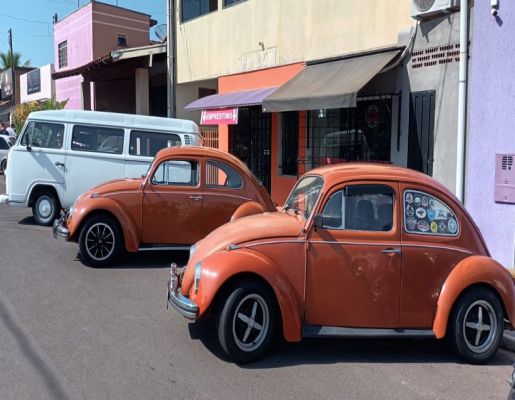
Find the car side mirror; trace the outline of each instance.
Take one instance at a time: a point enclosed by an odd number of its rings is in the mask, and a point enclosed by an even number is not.
[[[313,217],[315,229],[323,229],[324,227],[324,218],[322,214],[318,214]]]

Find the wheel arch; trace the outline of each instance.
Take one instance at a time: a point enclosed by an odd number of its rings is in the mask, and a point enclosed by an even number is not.
[[[129,252],[137,252],[139,247],[139,237],[137,228],[130,215],[112,200],[102,198],[104,199],[95,199],[99,201],[95,203],[95,207],[76,209],[72,218],[73,224],[69,226],[70,232],[70,240],[77,241],[84,225],[91,217],[99,215],[105,215],[114,219],[119,226],[123,239],[125,249]]]
[[[198,295],[194,300],[198,305],[202,316],[205,312],[215,311],[224,297],[229,292],[231,287],[246,279],[251,279],[261,283],[271,290],[277,305],[284,338],[290,342],[300,341],[302,337],[301,330],[301,308],[299,299],[284,272],[269,258],[250,249],[217,252],[203,261],[201,282]],[[216,266],[224,266],[219,268]]]
[[[498,299],[501,305],[505,320],[508,319],[513,327],[515,320],[515,286],[510,274],[506,269],[489,257],[481,256],[471,256],[461,261],[453,270],[449,275],[443,286],[437,302],[437,308],[433,325],[433,330],[437,338],[443,338],[446,334],[450,315],[451,316],[457,302],[461,297],[474,288],[483,288],[491,291]]]
[[[35,183],[30,189],[29,195],[27,198],[27,206],[32,207],[37,197],[42,194],[48,192],[52,193],[58,201],[58,205],[62,208],[62,203],[57,190],[55,186],[49,184]]]

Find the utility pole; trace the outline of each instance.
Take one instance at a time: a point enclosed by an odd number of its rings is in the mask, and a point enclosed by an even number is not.
[[[176,84],[175,86],[176,78],[176,50],[175,46],[176,32],[176,0],[167,0],[167,116],[170,118],[176,118]]]
[[[12,88],[12,94],[11,103],[13,107],[16,105],[16,73],[14,63],[14,56],[12,42],[12,29],[8,29],[9,41],[9,46],[10,56],[11,66]]]

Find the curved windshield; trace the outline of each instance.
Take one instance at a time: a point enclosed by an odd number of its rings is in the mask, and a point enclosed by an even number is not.
[[[316,176],[307,176],[299,181],[293,190],[284,206],[284,210],[293,210],[303,215],[307,219],[310,215],[317,201],[323,185],[323,178]]]

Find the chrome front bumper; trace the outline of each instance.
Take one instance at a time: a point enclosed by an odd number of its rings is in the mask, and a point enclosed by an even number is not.
[[[176,264],[172,262],[170,270],[170,273],[167,286],[168,293],[167,298],[167,306],[170,305],[186,318],[192,320],[196,319],[198,311],[198,306],[189,299],[180,293],[184,268],[178,268]]]
[[[69,237],[69,231],[65,226],[68,214],[67,212],[60,217],[60,219],[54,221],[52,230],[54,238],[57,239],[58,237],[66,239],[70,238]]]

